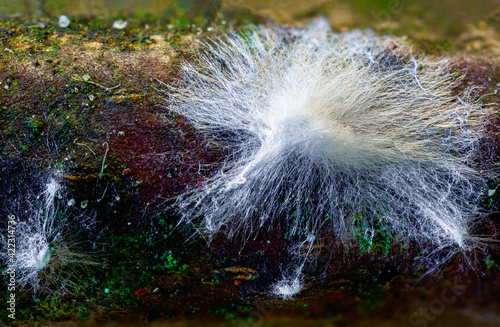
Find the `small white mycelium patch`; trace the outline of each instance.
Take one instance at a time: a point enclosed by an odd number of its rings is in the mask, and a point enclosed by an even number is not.
[[[76,235],[92,228],[95,222],[94,217],[83,214],[71,218],[64,205],[58,203],[66,203],[64,187],[53,178],[48,178],[42,193],[35,197],[23,195],[18,201],[21,207],[16,214],[15,234],[16,246],[15,258],[16,286],[20,288],[28,287],[35,293],[42,290],[49,291],[48,284],[57,287],[51,291],[65,292],[67,286],[72,283],[72,271],[66,269],[69,264],[93,264],[86,255],[74,251]],[[3,241],[2,247],[6,248],[7,244]],[[7,253],[6,249],[3,254]]]
[[[405,47],[388,38],[377,36],[367,30],[334,34],[325,20],[319,19],[303,30],[277,27],[256,27],[204,43],[204,50],[196,62],[187,62],[182,67],[182,78],[170,88],[169,103],[171,110],[188,118],[193,125],[209,137],[227,143],[234,151],[221,170],[201,187],[187,190],[176,202],[184,222],[194,223],[210,236],[223,230],[229,237],[237,235],[248,237],[279,219],[281,228],[289,235],[319,235],[321,229],[341,240],[354,239],[359,226],[378,226],[403,241],[414,241],[441,249],[449,247],[461,251],[475,246],[467,236],[480,217],[479,201],[485,187],[485,179],[472,168],[471,158],[476,155],[485,124],[482,109],[465,96],[453,97],[451,91],[455,83],[446,59],[417,58]]]
[[[38,196],[39,203],[35,208],[31,208],[31,213],[28,221],[20,221],[16,227],[16,241],[17,245],[16,258],[16,268],[19,274],[18,281],[18,285],[22,287],[29,284],[37,288],[39,280],[38,276],[39,272],[45,268],[50,258],[49,242],[57,239],[59,235],[55,230],[55,211],[54,202],[61,189],[61,185],[54,180],[50,180],[46,185],[44,192]],[[53,236],[51,240],[49,236]]]

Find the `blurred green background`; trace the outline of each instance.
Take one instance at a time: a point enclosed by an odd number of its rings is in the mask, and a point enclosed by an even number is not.
[[[126,17],[141,15],[156,18],[168,17],[174,15],[201,15],[208,18],[206,22],[211,23],[225,18],[230,22],[232,17],[238,17],[239,21],[246,18],[250,22],[264,22],[271,21],[301,26],[308,18],[320,15],[327,17],[335,30],[340,31],[355,28],[371,28],[380,33],[406,36],[413,40],[425,50],[433,51],[437,47],[446,51],[450,48],[471,52],[481,53],[492,56],[500,56],[500,0],[482,0],[478,1],[464,0],[352,0],[176,0],[0,0],[0,16],[7,18],[16,15],[29,15],[50,17],[54,18],[61,14],[77,16]]]
[[[335,7],[339,10],[349,9],[353,15],[370,25],[369,21],[399,20],[408,15],[425,20],[426,23],[441,23],[432,19],[442,19],[459,24],[467,21],[471,22],[483,20],[499,23],[500,19],[500,0],[482,0],[478,1],[464,0],[443,0],[439,1],[427,0],[328,0],[0,0],[0,11],[1,15],[22,14],[38,14],[57,15],[61,14],[78,15],[104,15],[120,13],[145,12],[160,14],[175,6],[189,10],[202,10],[247,9],[255,13],[269,13],[279,16],[300,16]]]

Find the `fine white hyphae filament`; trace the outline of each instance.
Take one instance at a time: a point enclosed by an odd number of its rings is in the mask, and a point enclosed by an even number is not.
[[[187,117],[193,125],[212,138],[225,142],[235,151],[219,172],[201,187],[189,190],[176,201],[184,220],[195,223],[211,235],[223,230],[230,236],[238,234],[247,236],[275,222],[290,235],[317,235],[321,229],[330,232],[340,239],[352,238],[357,225],[386,227],[402,239],[434,244],[440,248],[453,245],[463,249],[468,246],[464,237],[480,216],[478,202],[484,188],[484,179],[470,167],[482,130],[481,108],[469,103],[466,98],[452,97],[453,78],[444,59],[414,58],[405,47],[367,32],[354,31],[340,34],[332,33],[325,21],[319,20],[303,30],[259,27],[205,43],[205,49],[197,62],[185,63],[182,68],[182,79],[172,90],[169,97],[172,110]]]

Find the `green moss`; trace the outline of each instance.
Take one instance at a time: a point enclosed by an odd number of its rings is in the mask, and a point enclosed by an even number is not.
[[[499,267],[498,263],[494,263],[496,262],[491,258],[493,257],[490,256],[486,257],[485,262],[487,269],[491,269],[493,267],[497,267],[497,268]]]
[[[26,124],[26,125],[30,132],[30,136],[31,138],[35,138],[39,136],[42,131],[45,124],[44,124],[43,120],[36,116],[31,116],[33,117],[28,118]]]
[[[374,252],[380,252],[386,254],[390,252],[391,244],[394,240],[393,232],[383,225],[376,219],[373,225],[369,225],[366,219],[360,216],[358,216],[355,221],[355,237],[363,253]]]
[[[248,304],[243,301],[239,301],[238,303],[234,303],[234,302],[227,306],[216,309],[214,312],[215,313],[222,316],[227,320],[233,323],[245,323],[250,324],[256,321],[255,317],[248,316],[248,313],[255,309],[253,305]]]

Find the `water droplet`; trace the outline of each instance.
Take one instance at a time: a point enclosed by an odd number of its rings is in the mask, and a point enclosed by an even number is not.
[[[50,259],[50,251],[48,247],[49,246],[46,246],[42,248],[38,254],[37,259],[37,264],[39,268],[41,268],[45,267]]]
[[[117,20],[113,23],[112,27],[116,29],[120,29],[120,30],[125,28],[126,27],[128,23],[125,21],[121,20]]]
[[[70,25],[70,21],[67,16],[63,15],[60,15],[59,20],[59,26],[63,28],[65,28],[69,26]]]

